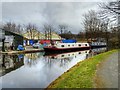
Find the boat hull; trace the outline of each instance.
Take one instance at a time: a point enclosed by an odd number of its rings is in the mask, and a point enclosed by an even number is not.
[[[106,45],[91,45],[91,49],[98,48],[106,47]]]
[[[45,52],[55,53],[56,52],[69,52],[73,51],[86,50],[90,49],[90,47],[82,47],[70,48],[62,48],[50,47],[44,47]]]

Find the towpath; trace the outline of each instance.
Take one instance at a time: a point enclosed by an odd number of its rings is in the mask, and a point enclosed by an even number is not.
[[[114,52],[114,53],[110,55],[110,56],[106,58],[106,60],[99,65],[97,69],[95,80],[95,87],[98,88],[118,88],[118,52]]]

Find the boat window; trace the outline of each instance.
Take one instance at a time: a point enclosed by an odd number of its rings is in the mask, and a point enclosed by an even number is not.
[[[73,44],[72,46],[74,46]]]
[[[84,45],[87,46],[87,44]]]
[[[53,59],[54,59],[54,56],[50,57]]]
[[[64,45],[61,45],[61,47],[64,47]]]
[[[64,55],[61,56],[64,57]]]
[[[81,44],[78,45],[81,46]]]
[[[69,45],[68,45],[69,47],[71,46]]]
[[[78,53],[81,54],[81,52]]]

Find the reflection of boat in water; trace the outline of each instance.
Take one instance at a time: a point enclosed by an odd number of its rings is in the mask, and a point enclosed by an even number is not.
[[[45,61],[46,62],[48,62],[48,66],[51,67],[55,64],[58,64],[58,66],[63,67],[68,67],[68,63],[69,64],[71,65],[83,60],[86,60],[84,59],[88,58],[89,50],[85,50],[83,51],[79,51],[71,52],[61,53],[51,54],[45,55],[47,54],[44,55]]]
[[[101,48],[99,48],[91,49],[89,54],[88,57],[88,58],[96,55],[102,53],[106,51],[108,49],[105,47]]]
[[[97,53],[98,53],[98,54],[106,51],[108,49],[105,47],[102,48],[92,49],[92,52]]]
[[[87,54],[85,55],[89,54],[89,51],[91,50],[86,50],[82,51],[70,52],[58,54],[50,54],[46,55],[48,54],[44,55],[46,56],[53,59],[64,59],[65,58],[76,57],[80,55]]]

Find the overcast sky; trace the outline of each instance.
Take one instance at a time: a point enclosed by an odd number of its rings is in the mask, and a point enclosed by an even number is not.
[[[10,22],[8,21],[14,22],[18,24],[26,24],[30,23],[35,24],[39,27],[39,31],[42,31],[42,28],[43,24],[47,23],[53,25],[55,27],[60,24],[65,24],[69,26],[70,27],[69,30],[74,33],[77,33],[82,30],[82,26],[83,14],[87,13],[89,9],[90,11],[91,9],[96,11],[99,10],[98,4],[104,0],[94,0],[90,2],[89,2],[86,0],[83,1],[85,2],[78,2],[78,0],[74,0],[74,3],[73,0],[65,0],[61,2],[54,2],[54,0],[50,0],[53,2],[48,2],[48,0],[45,0],[46,1],[42,2],[43,0],[40,0],[41,2],[39,2],[36,0],[36,2],[32,0],[31,0],[28,2],[16,2],[19,0],[6,0],[8,1],[2,0],[2,21],[3,23]],[[68,2],[69,1],[71,2]]]

